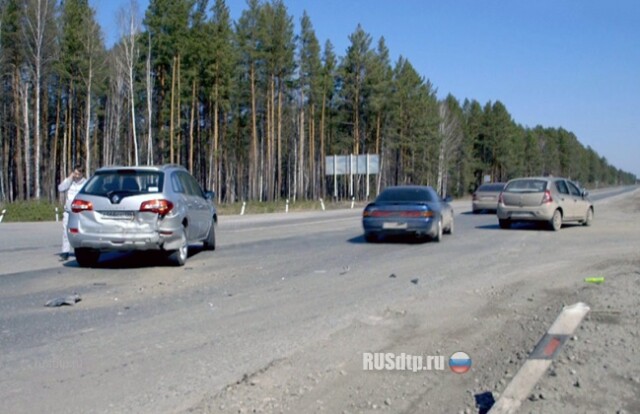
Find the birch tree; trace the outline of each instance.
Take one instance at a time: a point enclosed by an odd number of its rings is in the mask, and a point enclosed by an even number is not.
[[[34,176],[35,198],[40,200],[41,194],[41,159],[42,135],[41,121],[42,117],[41,110],[42,81],[44,68],[45,64],[49,63],[47,50],[51,47],[53,40],[52,36],[46,36],[54,16],[55,0],[29,0],[24,3],[24,21],[23,30],[25,37],[26,49],[30,60],[34,86],[33,90],[35,110],[33,115],[34,123],[33,131],[34,135],[35,152],[34,157]]]
[[[449,162],[453,154],[458,148],[462,141],[463,134],[460,117],[454,108],[460,108],[453,95],[449,95],[445,100],[439,103],[438,112],[439,110],[439,139],[438,164],[436,189],[442,197],[446,197],[448,185],[448,174]]]
[[[135,103],[135,94],[134,71],[139,55],[139,50],[137,42],[138,36],[140,32],[141,24],[138,5],[136,0],[130,0],[129,4],[121,8],[119,12],[119,24],[122,41],[124,62],[123,62],[127,76],[127,84],[130,112],[130,121],[134,154],[134,164],[139,166],[139,153],[136,122]]]

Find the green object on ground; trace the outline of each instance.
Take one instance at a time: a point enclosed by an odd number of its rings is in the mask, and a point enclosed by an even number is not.
[[[604,283],[605,279],[604,277],[588,277],[584,279],[586,283],[600,284]]]

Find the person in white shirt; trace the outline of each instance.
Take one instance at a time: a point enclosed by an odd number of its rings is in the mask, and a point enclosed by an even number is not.
[[[67,231],[69,215],[71,211],[71,205],[73,200],[84,184],[85,184],[86,180],[83,176],[84,168],[80,165],[75,165],[72,173],[59,184],[58,188],[59,192],[66,192],[66,199],[64,207],[63,220],[62,222],[63,226],[61,261],[65,261],[68,260],[71,249],[68,239]]]

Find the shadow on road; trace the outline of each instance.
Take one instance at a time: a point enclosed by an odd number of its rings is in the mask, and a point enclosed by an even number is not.
[[[510,229],[501,229],[498,223],[494,224],[480,225],[475,227],[476,229],[487,230],[517,231],[551,231],[547,223],[543,222],[535,223],[537,222],[523,222],[519,223],[512,223]],[[568,224],[562,224],[562,230],[583,227],[583,225],[579,223],[572,223]]]
[[[470,210],[460,213],[462,215],[479,216],[494,215],[496,214],[496,210],[480,210],[474,213],[472,210]]]
[[[388,235],[381,237],[374,241],[368,242],[364,239],[364,235],[360,235],[347,240],[348,243],[355,244],[422,244],[430,241],[430,237],[417,237],[413,235]]]
[[[166,252],[156,251],[137,251],[135,252],[114,252],[102,253],[99,262],[92,268],[105,269],[127,269],[144,268],[164,266],[172,266],[168,259]],[[198,245],[189,247],[188,257],[190,258],[204,251],[203,246]],[[64,263],[64,267],[75,268],[81,268],[73,255],[70,260]]]

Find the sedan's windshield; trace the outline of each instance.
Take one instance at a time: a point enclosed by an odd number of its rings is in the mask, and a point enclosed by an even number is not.
[[[113,193],[141,194],[154,193],[159,193],[162,189],[164,173],[155,171],[143,171],[127,169],[97,172],[84,187],[80,193],[101,196],[108,196]]]

